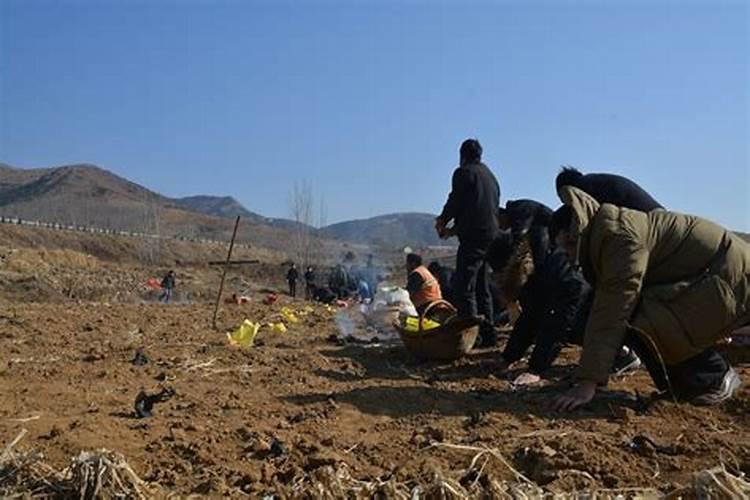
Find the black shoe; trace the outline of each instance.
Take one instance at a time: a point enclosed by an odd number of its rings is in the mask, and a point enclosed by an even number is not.
[[[733,397],[736,392],[741,385],[741,380],[734,369],[730,367],[725,374],[720,385],[716,388],[691,399],[692,404],[700,406],[708,406],[718,404]]]
[[[616,357],[611,371],[613,375],[619,376],[636,371],[641,367],[641,361],[637,355],[631,350],[624,347],[618,354]]]

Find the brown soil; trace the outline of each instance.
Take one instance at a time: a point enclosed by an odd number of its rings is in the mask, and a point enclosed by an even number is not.
[[[104,448],[121,453],[143,479],[157,483],[164,492],[213,496],[249,494],[256,498],[272,493],[295,496],[325,471],[345,470],[355,479],[372,482],[391,480],[411,486],[431,484],[435,477],[452,478],[479,493],[490,481],[517,480],[509,465],[550,492],[608,488],[655,487],[667,492],[690,481],[693,473],[723,463],[734,472],[750,473],[750,400],[747,388],[735,400],[713,409],[661,401],[647,407],[625,400],[601,400],[576,413],[561,416],[546,410],[552,387],[514,392],[505,377],[494,376],[482,361],[494,354],[485,352],[449,365],[417,363],[399,344],[333,343],[328,337],[337,332],[331,313],[320,306],[283,334],[260,331],[257,345],[245,351],[229,346],[224,333],[210,329],[211,306],[204,303],[184,305],[76,303],[58,304],[6,304],[0,316],[0,441],[8,443],[24,428],[30,432],[16,448],[40,450],[51,465],[62,468],[80,451]],[[285,300],[267,307],[257,295],[249,305],[223,306],[222,329],[239,324],[243,319],[272,320],[285,304],[300,309],[304,303]],[[155,406],[153,418],[135,419],[132,405],[141,387],[151,394],[161,387],[172,387],[177,395]],[[495,447],[507,462],[489,459],[480,476],[464,474],[476,452],[446,446]],[[643,371],[612,383],[612,389],[648,394],[652,386]],[[627,445],[637,435],[647,436],[658,444],[674,446],[676,455],[661,454],[648,445],[636,451]],[[567,350],[555,373],[556,380],[568,374],[576,353]],[[139,347],[150,360],[144,367],[130,364]],[[738,368],[747,380],[750,367]]]

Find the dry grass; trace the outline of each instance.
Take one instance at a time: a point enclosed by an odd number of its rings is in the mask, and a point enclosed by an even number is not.
[[[281,486],[281,497],[329,500],[355,500],[378,499],[413,500],[421,499],[466,500],[476,498],[489,498],[523,500],[550,498],[617,499],[699,498],[730,499],[750,497],[750,483],[742,476],[731,473],[722,465],[695,474],[692,483],[667,494],[653,488],[599,489],[581,490],[562,495],[549,493],[516,470],[497,449],[444,443],[435,443],[424,450],[439,448],[472,455],[466,469],[453,471],[437,471],[429,478],[405,481],[394,478],[386,479],[362,480],[354,478],[346,464],[341,464],[336,468],[327,466],[299,476],[289,484]],[[41,455],[30,452],[18,452],[13,450],[26,434],[25,429],[7,446],[0,456],[0,497],[5,498],[79,498],[87,500],[117,498],[142,499],[171,496],[156,485],[142,480],[121,455],[110,451],[82,452],[72,460],[68,467],[59,471],[46,464]],[[515,477],[510,481],[497,479],[485,470],[492,460],[506,469]]]
[[[15,446],[22,440],[26,433],[25,429],[7,446],[0,457],[0,498],[78,498],[86,500],[115,498],[148,499],[158,496],[158,487],[141,480],[124,458],[117,453],[106,450],[91,452],[84,451],[72,459],[71,464],[60,472],[45,463],[42,455],[37,453],[14,451]]]
[[[328,500],[351,499],[357,500],[380,499],[414,500],[419,499],[464,500],[483,498],[520,500],[573,498],[580,499],[666,499],[689,498],[733,499],[750,497],[750,483],[744,477],[733,474],[722,465],[695,474],[692,483],[667,494],[654,488],[631,488],[611,489],[597,488],[574,491],[563,494],[546,491],[514,468],[498,449],[441,443],[435,443],[426,449],[442,448],[472,454],[468,467],[464,470],[436,472],[429,480],[417,482],[412,481],[406,482],[395,479],[365,481],[354,478],[344,463],[336,469],[328,466],[297,478],[291,485],[291,497]],[[488,464],[494,460],[514,476],[513,480],[501,480],[486,472]],[[593,483],[593,478],[584,472],[572,471],[587,476]]]

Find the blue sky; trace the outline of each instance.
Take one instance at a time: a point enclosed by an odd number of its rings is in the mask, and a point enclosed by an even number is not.
[[[734,228],[750,232],[750,2],[741,1],[546,1],[493,2],[351,1],[64,1],[0,0],[0,161],[26,167],[92,162],[168,195],[229,194],[262,215],[286,216],[293,182],[308,179],[327,207],[328,223],[400,211],[440,212],[461,141],[472,135],[484,144],[486,160],[500,180],[504,199],[530,197],[556,206],[553,181],[560,164],[569,163],[587,171],[610,171],[633,177],[670,209],[706,216]]]

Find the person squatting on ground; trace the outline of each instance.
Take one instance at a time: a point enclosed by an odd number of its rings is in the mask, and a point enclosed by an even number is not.
[[[162,293],[159,298],[160,302],[168,303],[172,298],[174,290],[176,286],[176,274],[174,270],[170,270],[161,282]]]
[[[489,269],[485,259],[487,250],[498,231],[498,211],[500,196],[500,188],[496,178],[491,171],[482,161],[482,147],[476,139],[466,139],[460,147],[460,165],[454,172],[452,178],[452,188],[441,214],[435,221],[435,228],[441,239],[456,235],[459,239],[454,286],[455,305],[460,315],[466,317],[484,316],[485,320],[480,327],[481,347],[489,347],[497,344],[497,335],[493,326],[493,304],[490,289],[490,280]],[[448,225],[453,220],[454,226],[448,230]]]
[[[519,301],[521,313],[515,324],[496,368],[503,371],[524,357],[531,346],[534,345],[528,364],[528,371],[516,378],[514,385],[535,384],[552,365],[565,344],[583,345],[583,333],[593,297],[591,287],[571,263],[563,250],[554,249],[544,254],[543,262],[529,266],[525,272],[517,270],[517,266],[533,262],[529,250],[524,251],[523,237],[528,240],[529,235],[522,236],[520,241],[507,234],[503,234],[494,241],[488,253],[488,260],[493,268],[500,273],[501,285],[506,302]],[[612,371],[618,373],[638,367],[638,359],[624,348],[617,356]],[[512,279],[520,283],[509,283]]]
[[[315,292],[315,282],[316,278],[315,273],[312,266],[308,266],[304,274],[305,284],[305,296],[306,300],[312,300],[314,296]]]
[[[330,272],[328,280],[328,288],[335,294],[337,299],[348,299],[356,289],[350,274],[344,266],[338,263]]]
[[[586,326],[576,385],[553,401],[553,408],[560,410],[572,410],[593,400],[597,386],[607,384],[609,371],[616,354],[623,343],[634,349],[644,363],[658,390],[671,393],[674,398],[702,405],[715,404],[733,396],[741,383],[737,374],[714,347],[718,340],[750,322],[750,246],[732,233],[702,218],[657,209],[648,213],[599,202],[583,191],[573,186],[562,186],[558,192],[564,205],[553,215],[553,231],[558,245],[565,250],[571,260],[580,265],[587,280],[594,287],[594,301]]]
[[[299,273],[294,263],[292,263],[287,273],[286,278],[289,288],[289,295],[292,297],[296,297],[296,284],[299,277]]]
[[[407,284],[406,288],[409,293],[410,299],[414,305],[418,313],[422,314],[427,306],[431,303],[442,299],[441,289],[438,281],[422,263],[422,257],[417,254],[411,253],[406,256]]]

